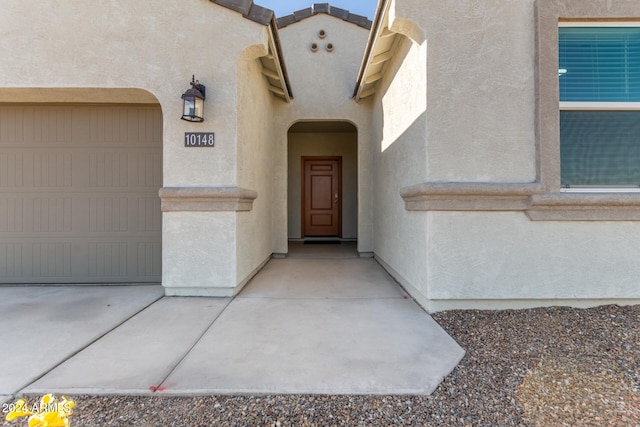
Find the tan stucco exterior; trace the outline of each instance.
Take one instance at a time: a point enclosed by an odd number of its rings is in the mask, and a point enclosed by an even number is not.
[[[274,253],[287,253],[287,237],[295,237],[289,234],[287,204],[296,202],[295,196],[287,197],[287,183],[300,177],[288,177],[287,145],[293,142],[287,140],[288,131],[294,123],[308,121],[319,122],[347,121],[357,129],[357,229],[358,249],[361,253],[373,253],[373,226],[372,204],[373,192],[371,177],[371,155],[370,112],[368,108],[354,102],[351,97],[360,61],[368,34],[366,29],[325,14],[319,14],[281,29],[280,36],[290,76],[294,99],[290,104],[276,104],[274,127],[277,133],[278,155],[276,161],[277,177],[274,191],[276,199],[274,237]],[[313,43],[318,44],[318,50],[314,52],[310,48]],[[320,30],[325,30],[325,39],[318,36]],[[329,43],[333,44],[333,51],[329,52],[326,47]]]
[[[376,193],[384,196],[375,199],[375,254],[383,265],[430,311],[454,308],[499,308],[565,304],[583,306],[615,302],[638,303],[637,277],[640,272],[632,245],[640,237],[635,223],[621,220],[637,220],[638,195],[628,194],[598,194],[580,195],[559,193],[559,164],[557,64],[557,27],[559,19],[635,17],[633,1],[588,2],[567,0],[510,2],[487,0],[480,3],[460,1],[454,9],[441,2],[394,1],[382,2],[388,13],[380,22],[389,31],[403,35],[375,91],[373,123],[376,140],[382,141],[382,151],[375,150]],[[397,123],[411,116],[415,120],[396,129],[387,125],[390,120]],[[427,97],[411,96],[403,85],[410,81],[413,88],[424,86],[415,92]],[[391,202],[399,192],[405,200],[402,208]]]
[[[60,2],[8,0],[0,12],[0,104],[159,104],[163,116],[162,216],[162,282],[168,295],[234,296],[273,254],[286,257],[289,239],[300,239],[300,157],[317,155],[343,156],[343,238],[356,239],[361,256],[374,256],[426,309],[521,307],[560,304],[640,303],[635,244],[640,238],[639,194],[568,194],[560,192],[559,167],[557,61],[557,24],[559,19],[638,18],[637,0],[462,0],[452,4],[438,0],[381,0],[370,32],[366,18],[341,17],[324,4],[283,20],[279,30],[272,15],[248,1],[220,2],[200,0],[134,0],[91,3],[74,0]],[[181,96],[193,75],[207,87],[204,123],[181,121]],[[185,148],[184,132],[215,132],[215,148]]]
[[[271,102],[265,80],[256,65],[257,57],[267,54],[269,27],[247,19],[237,12],[204,0],[190,2],[189,7],[178,1],[114,2],[95,4],[77,1],[41,3],[11,1],[3,5],[0,50],[4,59],[1,64],[3,102],[16,102],[16,89],[25,88],[26,102],[159,102],[163,112],[163,187],[239,188],[243,185],[255,185],[262,193],[254,212],[199,210],[191,213],[175,209],[163,215],[163,282],[169,294],[232,294],[271,253],[270,179],[256,178],[260,171],[256,164],[268,171],[271,167],[262,163],[261,152],[269,153]],[[186,90],[192,74],[208,88],[205,106],[206,122],[194,124],[179,120],[181,113],[180,94]],[[216,144],[214,149],[183,147],[184,132],[204,132],[215,132]],[[266,147],[255,137],[266,133]]]

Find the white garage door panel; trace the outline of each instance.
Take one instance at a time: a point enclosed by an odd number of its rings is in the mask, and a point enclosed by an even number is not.
[[[94,283],[159,282],[161,273],[161,214],[158,190],[161,186],[162,158],[162,121],[160,108],[150,107],[82,106],[67,107],[50,106],[0,107],[0,283]]]

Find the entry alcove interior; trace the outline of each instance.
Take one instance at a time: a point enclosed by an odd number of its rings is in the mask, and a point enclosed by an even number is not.
[[[345,121],[304,121],[293,124],[288,132],[288,233],[288,238],[293,240],[303,238],[302,231],[302,157],[327,156],[342,157],[342,183],[341,238],[346,239],[357,239],[357,216],[358,212],[357,203],[358,188],[357,129],[353,124]]]

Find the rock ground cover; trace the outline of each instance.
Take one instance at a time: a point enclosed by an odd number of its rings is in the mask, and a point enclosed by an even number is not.
[[[463,310],[437,313],[432,316],[467,352],[464,359],[431,396],[335,396],[313,395],[225,396],[172,397],[160,395],[151,397],[117,396],[74,396],[76,407],[70,423],[75,426],[313,426],[339,425],[358,426],[418,425],[443,426],[640,426],[640,306],[622,307],[611,305],[589,309],[549,308],[525,310],[487,311]]]

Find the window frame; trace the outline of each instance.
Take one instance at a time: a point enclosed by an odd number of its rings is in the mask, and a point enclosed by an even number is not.
[[[559,111],[640,111],[640,102],[620,102],[584,101],[580,102],[572,101],[559,101]],[[640,193],[640,185],[570,185],[561,183],[560,192],[573,193]],[[579,27],[602,28],[618,28],[625,27],[640,28],[640,18],[636,21],[618,21],[614,20],[600,21],[586,21],[582,20],[574,21],[558,21],[558,28],[575,28]],[[560,53],[558,50],[558,61],[560,57]],[[562,78],[559,72],[558,79]]]
[[[535,13],[536,103],[535,125],[537,157],[537,180],[543,188],[543,192],[531,195],[526,213],[532,221],[640,221],[640,194],[628,191],[611,193],[601,189],[592,192],[572,193],[561,192],[560,155],[560,114],[558,70],[559,66],[559,36],[558,27],[560,22],[574,22],[583,26],[601,22],[640,22],[640,13],[637,0],[609,0],[605,2],[589,2],[582,0],[535,0],[534,9]]]
[[[593,25],[623,25],[636,26],[640,25],[640,12],[636,0],[611,0],[607,2],[586,2],[582,0],[536,0],[535,8],[536,20],[536,136],[538,155],[538,179],[548,193],[561,193],[560,162],[560,109],[558,72],[559,66],[559,35],[558,29],[560,25],[588,26]]]

